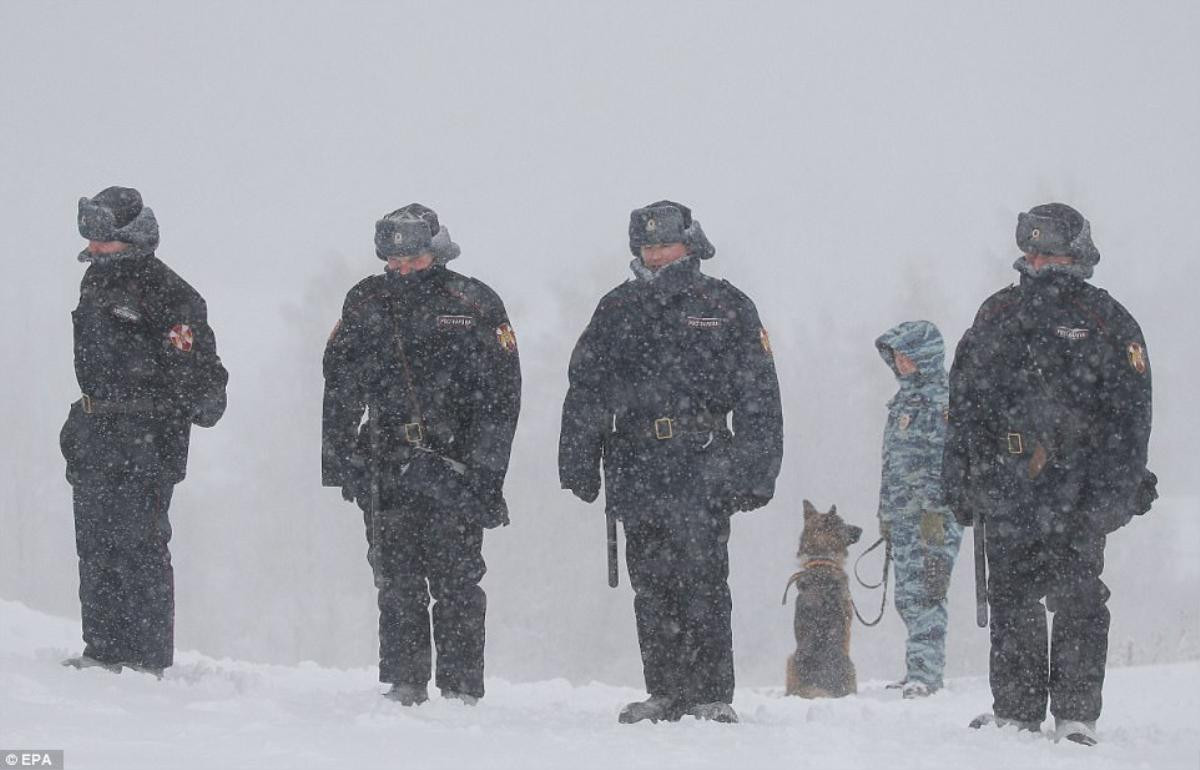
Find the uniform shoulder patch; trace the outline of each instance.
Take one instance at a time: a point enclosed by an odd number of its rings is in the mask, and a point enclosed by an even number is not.
[[[909,427],[911,425],[912,419],[911,415],[907,414],[902,414],[898,419],[898,426],[901,431],[906,431]]]
[[[773,351],[770,340],[768,331],[764,327],[760,327],[759,333],[760,343],[767,356],[773,358]]]
[[[1138,342],[1130,342],[1127,347],[1127,354],[1128,360],[1132,368],[1139,374],[1144,375],[1148,369],[1148,362],[1144,347]]]
[[[331,331],[327,340],[327,343],[332,342],[340,330],[342,323],[341,319],[339,319]]]
[[[498,326],[495,331],[498,342],[502,349],[509,353],[513,353],[517,351],[517,341],[515,333],[512,327],[509,323],[505,322]]]
[[[192,328],[187,324],[177,324],[172,326],[167,335],[168,342],[171,346],[180,351],[186,353],[192,350],[194,342],[194,334]]]

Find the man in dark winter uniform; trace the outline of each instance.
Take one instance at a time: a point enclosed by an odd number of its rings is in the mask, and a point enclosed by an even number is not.
[[[599,496],[603,458],[607,513],[624,521],[630,579],[635,592],[635,614],[649,700],[628,705],[620,714],[621,723],[679,718],[684,714],[730,722],[738,720],[731,704],[734,688],[728,561],[729,516],[769,503],[782,458],[782,423],[779,390],[768,337],[751,299],[727,282],[702,274],[699,261],[716,253],[687,207],[666,200],[632,211],[629,232],[634,278],[605,295],[577,344],[569,368],[570,387],[563,408],[559,463],[561,485],[589,503]],[[732,432],[726,420],[732,411]]]
[[[947,501],[961,524],[986,525],[989,601],[992,607],[990,677],[995,709],[971,724],[1011,724],[1038,731],[1048,706],[1056,721],[1056,738],[1094,745],[1107,652],[1109,590],[1101,580],[1106,536],[1150,508],[1156,480],[1146,467],[1151,420],[1151,370],[1145,341],[1137,322],[1115,299],[1087,282],[1099,258],[1086,218],[1067,205],[1051,202],[1019,215],[1015,240],[1024,254],[1015,264],[1021,281],[986,300],[959,345],[950,376],[950,412],[943,471]],[[1047,608],[1055,616],[1047,651]]]
[[[77,667],[101,666],[118,672],[123,666],[160,675],[173,661],[173,574],[168,544],[172,532],[167,511],[174,485],[184,479],[191,424],[210,428],[225,412],[227,373],[218,356],[203,297],[154,255],[159,239],[156,219],[134,188],[111,187],[79,201],[78,232],[90,242],[78,259],[90,264],[83,277],[79,305],[73,313],[75,370],[83,396],[72,405],[60,439],[74,498],[84,653],[63,663]]]
[[[481,281],[450,271],[445,264],[461,252],[433,210],[415,203],[388,214],[376,224],[376,255],[388,263],[385,271],[362,280],[350,290],[324,354],[323,485],[342,487],[343,496],[363,508],[380,612],[380,681],[393,684],[387,696],[407,706],[425,702],[431,672],[430,599],[432,595],[433,642],[437,650],[436,683],[443,695],[472,705],[483,695],[485,595],[479,583],[486,570],[481,553],[483,529],[509,523],[502,490],[520,405],[520,371],[516,339],[500,298]]]

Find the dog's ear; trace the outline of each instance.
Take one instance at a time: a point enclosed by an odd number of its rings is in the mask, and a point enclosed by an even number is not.
[[[803,515],[806,520],[819,513],[818,512],[809,500],[805,499],[803,502]]]
[[[831,508],[829,512],[830,515],[836,515],[837,513],[837,508],[835,503]]]

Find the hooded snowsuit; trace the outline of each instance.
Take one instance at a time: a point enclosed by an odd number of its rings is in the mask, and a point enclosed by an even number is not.
[[[906,679],[938,690],[943,684],[947,619],[946,593],[963,532],[946,507],[942,490],[941,472],[948,400],[947,376],[944,367],[944,342],[938,329],[927,321],[904,322],[881,335],[874,344],[899,381],[900,389],[888,404],[889,415],[884,431],[879,515],[881,530],[888,533],[893,553],[896,607],[907,626]],[[896,366],[894,352],[900,352],[912,360],[918,371],[902,376]]]

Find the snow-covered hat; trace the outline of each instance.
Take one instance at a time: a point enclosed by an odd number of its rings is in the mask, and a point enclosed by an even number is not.
[[[1033,207],[1027,212],[1019,213],[1016,231],[1016,241],[1023,253],[1051,256],[1070,256],[1077,262],[1090,267],[1099,261],[1100,255],[1091,238],[1089,222],[1081,213],[1066,204],[1058,203],[1049,203]]]
[[[420,203],[412,203],[388,214],[376,223],[375,243],[377,256],[381,259],[415,256],[426,251],[432,252],[436,263],[442,265],[461,254],[459,246],[452,242],[447,228],[441,226],[436,212]]]
[[[640,257],[642,246],[675,243],[683,243],[687,247],[689,255],[707,259],[715,255],[715,248],[705,235],[698,221],[693,219],[690,208],[669,200],[662,200],[634,210],[630,214],[629,235],[630,250],[635,257]]]
[[[78,226],[80,235],[90,241],[130,243],[131,248],[119,254],[126,256],[153,253],[159,242],[159,230],[153,211],[144,205],[140,193],[134,188],[114,186],[105,189],[91,198],[83,197],[78,200]],[[86,258],[81,254],[81,262],[96,259],[96,255],[90,255]]]

